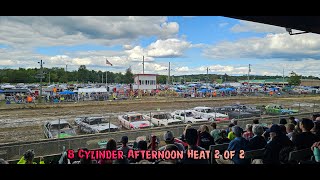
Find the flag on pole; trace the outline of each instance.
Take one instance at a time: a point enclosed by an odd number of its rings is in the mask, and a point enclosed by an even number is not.
[[[107,60],[109,59],[106,59],[106,63],[108,66],[108,64],[112,66],[114,66]]]

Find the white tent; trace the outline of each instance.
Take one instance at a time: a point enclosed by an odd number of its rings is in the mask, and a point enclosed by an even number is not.
[[[80,88],[76,91],[73,92],[78,92],[79,94],[82,93],[107,93],[107,89],[105,88]]]

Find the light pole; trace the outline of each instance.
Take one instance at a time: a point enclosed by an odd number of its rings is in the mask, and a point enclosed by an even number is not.
[[[250,81],[249,83],[250,77],[249,79],[251,70],[251,64],[249,64],[248,75],[248,89],[250,93]]]
[[[44,78],[43,73],[43,65],[44,63],[41,59],[38,63],[40,64],[40,73],[38,74],[38,78],[40,78],[40,89],[39,102],[41,102],[42,96],[42,79]]]
[[[208,77],[209,70],[212,70],[208,68],[210,67],[207,67],[207,71],[206,84],[206,88],[208,91],[208,85],[209,75]]]
[[[170,61],[169,64],[169,68],[165,70],[168,70],[168,74],[167,85],[171,84],[170,83],[170,70],[172,70],[170,67]]]

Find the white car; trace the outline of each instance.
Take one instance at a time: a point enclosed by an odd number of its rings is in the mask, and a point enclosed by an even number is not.
[[[205,118],[201,117],[201,114],[196,111],[192,110],[177,110],[172,113],[172,114],[176,120],[177,119],[181,120],[186,123],[194,123],[207,122],[213,120],[213,118]]]
[[[147,114],[146,116],[151,122],[153,124],[156,126],[166,126],[171,125],[182,124],[183,122],[182,120],[176,119],[170,113],[164,112],[154,112],[156,113],[151,113],[151,117],[150,119],[150,114]]]
[[[219,113],[216,113],[214,108],[208,107],[195,107],[194,110],[198,112],[205,118],[212,118],[216,121],[225,121],[229,120],[229,119],[228,115]]]
[[[145,116],[139,113],[132,112],[122,115],[118,116],[118,120],[119,120],[121,126],[127,129],[139,129],[152,127],[153,125]]]
[[[76,118],[74,122],[78,127],[81,132],[86,133],[94,134],[95,133],[102,133],[118,131],[119,130],[118,126],[115,125],[111,123],[107,123],[104,117],[78,117],[80,118]]]

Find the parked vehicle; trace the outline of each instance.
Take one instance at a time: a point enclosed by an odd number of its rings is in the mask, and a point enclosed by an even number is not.
[[[289,109],[284,109],[281,105],[271,104],[269,105],[268,105],[264,108],[266,108],[266,113],[268,114],[275,115],[279,115],[292,114],[297,113],[300,111],[291,109],[287,108]]]
[[[81,117],[75,119],[75,124],[77,124],[80,131],[80,132],[85,133],[93,134],[96,133],[102,133],[118,131],[119,129],[119,127],[111,123],[109,123],[105,122],[105,118],[103,117]]]
[[[211,118],[212,118],[216,121],[225,121],[229,120],[229,119],[228,115],[215,112],[214,108],[208,107],[195,107],[194,110],[198,112],[200,112],[201,116],[208,119]]]
[[[205,118],[201,117],[201,114],[196,111],[192,110],[177,110],[172,113],[172,114],[176,120],[177,119],[181,120],[185,123],[199,123],[204,122],[213,121],[213,118]]]
[[[233,108],[238,109],[239,109],[243,112],[251,113],[252,114],[257,117],[260,117],[261,113],[262,113],[261,110],[260,110],[253,106],[249,106],[238,104],[232,105]]]
[[[53,121],[45,122],[43,126],[44,130],[44,133],[45,137],[50,139],[53,138],[62,138],[66,137],[75,136],[76,134],[75,130],[70,124],[70,123],[65,120],[55,120]]]
[[[148,128],[154,126],[145,116],[139,113],[131,112],[130,113],[126,113],[123,115],[118,116],[118,119],[122,127],[126,128],[127,129],[137,129]]]
[[[148,114],[147,113],[146,118],[150,120],[152,124],[154,124],[156,126],[166,126],[171,125],[182,124],[183,122],[182,120],[176,119],[170,113],[164,112],[154,112],[156,113],[151,113],[151,117],[150,119],[150,114]]]

